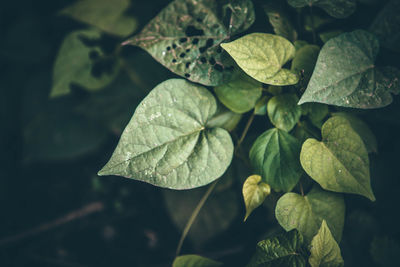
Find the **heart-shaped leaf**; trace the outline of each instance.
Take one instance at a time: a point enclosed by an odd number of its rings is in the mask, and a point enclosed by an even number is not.
[[[316,234],[323,220],[325,219],[333,235],[338,242],[340,242],[344,223],[345,205],[342,195],[322,190],[319,187],[315,186],[305,197],[295,193],[287,193],[278,200],[275,211],[276,217],[280,225],[287,231],[294,229],[297,229],[304,237],[308,244]]]
[[[391,92],[395,93],[399,93],[399,77],[395,74],[400,72],[394,68],[386,69],[388,68],[377,69],[375,65],[376,56],[379,50],[379,44],[377,38],[373,35],[363,30],[357,30],[352,32],[342,34],[337,37],[330,39],[323,47],[320,53],[313,73],[307,89],[298,103],[301,104],[307,102],[318,102],[333,105],[357,108],[376,108],[386,106],[392,102]]]
[[[287,192],[292,190],[299,180],[302,174],[301,167],[299,162],[300,144],[298,140],[286,132],[279,129],[275,128],[266,131],[256,139],[250,151],[249,156],[252,163],[257,173],[261,175],[264,182],[270,185],[273,189],[278,191],[282,190]]]
[[[264,33],[252,33],[238,39],[229,43],[220,44],[232,57],[241,68],[251,77],[263,83],[274,85],[287,85],[296,84],[298,81],[298,76],[287,69],[281,67],[294,57],[295,53],[295,49],[291,42],[280,36]]]
[[[175,0],[166,7],[151,21],[144,28],[141,33],[123,43],[139,46],[144,49],[163,65],[175,73],[192,81],[206,85],[215,86],[228,81],[233,71],[232,62],[219,46],[221,42],[228,39],[233,35],[244,31],[254,22],[255,18],[253,5],[251,0],[237,0],[224,4],[220,1],[214,0]],[[224,25],[224,21],[229,22]]]
[[[254,114],[256,115],[263,116],[267,114],[267,104],[270,99],[270,97],[268,96],[264,96],[258,100],[255,105],[254,110]]]
[[[257,175],[252,175],[247,178],[243,185],[242,192],[246,208],[246,214],[244,220],[245,221],[254,209],[261,205],[265,199],[271,192],[270,186],[267,184],[262,182],[261,176]]]
[[[345,18],[352,14],[355,10],[356,6],[356,4],[355,0],[288,0],[288,3],[292,6],[296,8],[298,8],[306,6],[317,6],[321,8],[333,17],[338,18]]]
[[[181,255],[183,256],[178,256],[174,261],[172,267],[217,267],[222,266],[222,263],[212,260],[211,259],[196,255]]]
[[[363,142],[359,135],[353,129],[349,121],[340,116],[334,116],[325,122],[321,129],[322,139],[322,143],[314,139],[308,139],[303,144],[300,157],[301,164],[309,176],[321,185],[324,189],[336,192],[351,193],[362,195],[374,201],[375,199],[370,183],[369,161],[367,151]]]
[[[233,153],[233,146],[231,138],[228,132],[221,128],[206,128],[207,121],[213,116],[217,109],[217,104],[213,95],[202,86],[192,84],[182,79],[170,79],[155,87],[143,101],[138,106],[131,120],[125,129],[117,146],[110,160],[99,173],[99,175],[118,175],[150,183],[157,186],[175,189],[189,189],[208,184],[221,176],[225,171],[231,162]]]
[[[280,0],[268,1],[264,6],[264,12],[267,14],[269,21],[273,28],[276,34],[285,38],[293,42],[297,39],[298,34],[293,26],[289,15],[285,12],[284,7],[284,2]]]
[[[272,124],[276,127],[285,131],[289,132],[295,125],[299,120],[301,116],[301,107],[297,105],[298,97],[294,94],[283,94],[272,97],[268,102],[267,107],[268,116]]]

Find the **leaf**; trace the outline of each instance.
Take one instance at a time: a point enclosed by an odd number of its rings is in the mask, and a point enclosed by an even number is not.
[[[209,119],[206,126],[208,128],[214,128],[219,127],[224,129],[230,132],[234,130],[240,121],[242,117],[242,115],[233,112],[224,107],[222,106],[224,105],[219,104],[217,108],[217,111],[212,118]]]
[[[343,33],[343,31],[341,30],[329,30],[331,31],[326,31],[319,34],[320,39],[325,43],[329,40]]]
[[[295,47],[287,40],[280,36],[264,33],[251,33],[232,42],[220,44],[229,53],[239,66],[243,70],[251,77],[263,83],[274,85],[287,85],[296,84],[298,81],[298,76],[287,69],[281,67],[294,57],[295,53]]]
[[[111,1],[105,0],[80,0],[75,3],[67,7],[60,12],[60,14],[72,17],[72,18],[87,24],[94,26],[107,33],[119,36],[126,36],[132,33],[137,27],[137,21],[132,17],[125,16],[124,13],[130,5],[130,0],[115,0]]]
[[[255,106],[254,109],[254,114],[257,115],[263,116],[266,115],[267,111],[267,104],[270,99],[271,98],[267,96],[263,96],[257,101]]]
[[[53,72],[53,86],[51,90],[50,97],[57,97],[70,93],[70,84],[76,84],[90,90],[95,90],[106,86],[114,79],[119,69],[117,63],[106,59],[104,54],[98,45],[90,47],[85,44],[84,39],[93,40],[101,38],[101,33],[93,29],[91,30],[82,30],[73,32],[66,36],[62,44],[55,62]],[[102,69],[98,68],[104,65]]]
[[[222,263],[197,255],[183,255],[175,258],[172,267],[217,267],[222,266]]]
[[[298,8],[306,6],[316,6],[321,8],[333,17],[341,19],[341,18],[345,18],[349,16],[354,12],[356,7],[356,3],[355,0],[288,0],[288,3],[292,6],[296,8]]]
[[[298,140],[286,132],[277,128],[273,128],[265,132],[257,138],[252,147],[249,154],[250,160],[258,174],[261,174],[264,182],[270,185],[273,189],[278,191],[282,190],[286,192],[291,191],[300,179],[302,173],[299,161],[300,144]]]
[[[335,20],[330,17],[325,15],[325,16],[317,14],[313,14],[312,16],[310,15],[305,15],[304,18],[304,28],[306,31],[313,32],[313,28],[315,32],[316,31],[317,31],[324,26],[334,21]]]
[[[348,120],[353,130],[360,136],[364,143],[368,153],[375,152],[376,154],[378,150],[377,145],[377,141],[374,134],[372,132],[366,123],[356,116],[348,113],[342,112],[337,112],[339,113],[334,113],[331,115],[335,116],[339,116],[343,117]]]
[[[341,254],[340,249],[337,243],[333,237],[328,226],[327,225],[325,220],[323,220],[320,228],[317,235],[312,239],[310,253],[311,251],[311,255],[309,259],[309,262],[312,267],[339,267],[344,266],[344,262]]]
[[[317,127],[317,128],[321,128],[323,123],[324,118],[329,114],[329,110],[327,105],[318,103],[306,103],[302,105],[301,106],[303,114],[304,115],[308,115],[309,118],[313,125]]]
[[[296,193],[287,193],[280,198],[277,203],[275,213],[276,218],[281,226],[287,231],[294,229],[297,229],[304,237],[308,244],[316,234],[323,220],[325,220],[337,242],[341,240],[344,222],[345,208],[345,204],[342,195],[322,190],[316,186],[305,196],[302,196]]]
[[[389,72],[385,68],[380,70],[375,67],[375,59],[379,49],[379,43],[375,36],[363,30],[357,30],[352,32],[342,34],[337,37],[330,39],[323,47],[318,57],[317,63],[308,86],[299,103],[300,104],[307,102],[318,102],[338,106],[358,108],[376,108],[386,106],[392,102],[392,96],[389,92],[398,93],[399,88],[396,88],[399,78],[394,75],[395,71],[391,68]],[[396,86],[388,88],[391,83]]]
[[[219,100],[227,107],[234,112],[240,114],[247,112],[254,108],[255,104],[262,94],[262,85],[242,72],[240,71],[231,81],[222,85],[218,86],[214,88],[216,94]]]
[[[305,84],[308,84],[309,80],[310,79],[314,69],[318,56],[320,50],[318,46],[314,45],[306,45],[302,47],[296,52],[296,53],[295,57],[292,62],[291,69],[294,73],[300,74],[301,73],[303,75]]]
[[[400,251],[400,247],[398,243],[392,238],[385,236],[380,237],[375,237],[372,241],[370,247],[370,253],[375,263],[376,263],[380,266],[388,267],[392,267],[399,266],[400,262],[399,257]]]
[[[284,10],[284,6],[282,5],[282,1],[277,0],[268,2],[264,6],[264,11],[267,15],[270,23],[273,27],[274,31],[277,35],[281,36],[293,42],[297,40],[298,35],[291,22],[288,14]]]
[[[362,195],[373,201],[375,200],[371,187],[370,182],[369,163],[368,154],[364,144],[360,137],[353,129],[349,121],[343,117],[335,116],[326,121],[322,127],[321,133],[322,135],[322,143],[314,139],[309,139],[304,142],[301,150],[300,159],[301,164],[308,175],[322,186],[324,189],[336,192],[350,193]]]
[[[268,102],[267,107],[268,116],[271,122],[274,126],[287,132],[289,132],[296,124],[299,120],[301,116],[301,107],[297,106],[298,99],[295,94],[283,94],[272,97]]]
[[[383,47],[387,48],[396,52],[400,52],[399,44],[400,42],[400,2],[396,0],[391,0],[393,1],[389,1],[379,13],[372,23],[370,27],[370,31],[378,36],[379,40]]]
[[[246,208],[246,214],[244,220],[245,221],[252,212],[255,209],[262,204],[265,199],[270,193],[271,189],[269,185],[260,181],[262,180],[261,176],[257,175],[250,175],[246,180],[243,185],[242,192]]]
[[[233,66],[229,57],[219,49],[219,44],[234,35],[240,33],[250,27],[255,20],[254,9],[251,0],[235,0],[223,5],[219,0],[175,0],[162,10],[154,19],[149,22],[140,33],[124,43],[141,47],[149,53],[158,61],[173,72],[194,82],[212,86],[220,85],[229,80],[233,70]],[[229,24],[223,24],[226,20]]]
[[[228,167],[232,159],[233,151],[233,145],[230,135],[226,130],[219,128],[209,128],[205,126],[208,120],[213,117],[217,109],[216,99],[204,87],[192,84],[182,79],[170,79],[156,86],[137,108],[131,120],[124,131],[117,147],[108,163],[104,166],[98,175],[118,175],[150,183],[157,186],[175,189],[189,189],[208,184],[221,176]]]
[[[284,266],[288,266],[305,267],[306,263],[304,255],[303,243],[303,239],[301,235],[298,231],[294,230],[287,233],[284,233],[275,237],[260,241],[257,245],[256,253],[252,258],[247,267],[263,267]]]
[[[296,126],[293,132],[293,135],[302,143],[309,138],[319,138],[320,134],[313,128],[311,124],[306,121],[300,121]]]

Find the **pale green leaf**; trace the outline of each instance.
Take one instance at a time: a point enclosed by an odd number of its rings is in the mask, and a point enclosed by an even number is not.
[[[321,8],[333,17],[338,18],[344,18],[349,16],[355,11],[356,5],[356,1],[354,0],[288,0],[288,3],[292,6],[296,8],[298,8],[306,6],[317,6]]]
[[[301,107],[297,105],[298,97],[294,94],[283,94],[272,97],[268,102],[267,107],[268,116],[272,124],[276,127],[285,131],[289,132],[295,125],[299,120],[301,116]]]
[[[330,39],[323,47],[318,57],[317,63],[308,86],[299,103],[300,104],[307,102],[318,102],[333,105],[357,108],[376,108],[386,106],[392,102],[391,92],[395,93],[399,93],[399,77],[395,74],[400,72],[394,68],[386,68],[378,69],[375,65],[375,60],[379,50],[379,44],[377,38],[373,35],[363,30],[357,30],[352,32],[342,34],[337,37]]]
[[[118,175],[150,183],[157,186],[175,189],[189,189],[208,184],[221,176],[225,171],[231,162],[233,153],[233,146],[231,138],[228,132],[221,128],[206,128],[207,120],[213,117],[217,109],[217,104],[213,95],[202,86],[192,84],[182,79],[172,79],[164,82],[155,87],[137,108],[131,120],[125,129],[117,146],[110,160],[99,173],[99,175]]]
[[[125,12],[130,5],[130,0],[78,0],[77,2],[67,7],[60,12],[63,15],[69,16],[77,20],[94,26],[107,33],[123,37],[132,33],[137,27],[137,21],[132,17],[124,15]]]
[[[294,57],[295,53],[295,48],[290,42],[281,36],[264,33],[251,33],[232,42],[220,44],[232,57],[241,68],[251,77],[263,83],[275,85],[287,85],[296,84],[298,81],[298,76],[287,69],[281,67]]]
[[[104,54],[99,46],[87,46],[82,39],[92,40],[101,38],[101,33],[98,31],[93,29],[91,30],[82,30],[73,32],[66,36],[60,48],[54,65],[53,74],[53,84],[50,96],[53,97],[61,96],[70,93],[70,85],[73,83],[83,87],[89,90],[95,90],[104,87],[112,81],[118,72],[118,63],[108,61],[104,58]],[[106,63],[112,66],[108,69],[103,69],[97,75],[94,71],[96,64],[102,64]],[[97,58],[92,58],[92,55],[96,55]]]
[[[292,62],[291,69],[294,72],[298,74],[302,74],[303,75],[304,83],[307,84],[313,72],[318,56],[320,50],[318,46],[314,45],[306,45],[302,47],[296,52],[296,53],[295,57]]]
[[[256,104],[254,108],[254,114],[262,116],[267,114],[267,104],[270,98],[271,97],[265,96],[261,98],[256,102]]]
[[[321,129],[322,138],[322,142],[313,139],[309,139],[304,142],[301,151],[300,158],[301,164],[309,176],[321,185],[324,189],[336,192],[350,193],[362,195],[374,201],[375,199],[370,183],[369,161],[367,151],[363,142],[359,135],[353,129],[349,121],[341,116],[334,116],[325,122]]]
[[[344,222],[345,210],[345,203],[342,195],[322,190],[319,187],[315,186],[305,197],[295,193],[287,193],[278,200],[275,211],[275,215],[280,225],[287,231],[294,229],[297,229],[304,237],[308,244],[317,233],[323,220],[325,219],[337,243],[341,240]]]
[[[293,26],[288,14],[284,10],[283,1],[280,0],[268,1],[264,6],[264,12],[267,14],[269,21],[273,28],[276,34],[285,38],[293,42],[297,40],[298,35],[296,31]]]
[[[215,261],[211,259],[207,258],[197,255],[183,255],[175,258],[172,267],[217,267],[222,266],[222,263]]]
[[[312,267],[340,267],[344,266],[344,262],[341,254],[340,249],[337,243],[333,237],[327,224],[325,220],[323,220],[320,228],[317,234],[313,237],[310,250],[311,254],[309,258],[309,262]]]
[[[154,18],[144,28],[140,33],[123,43],[139,46],[144,49],[158,61],[173,72],[192,81],[211,86],[219,85],[230,80],[233,69],[233,63],[229,56],[220,49],[219,44],[234,35],[247,29],[255,20],[254,8],[251,0],[235,0],[225,4],[216,0],[175,0],[167,6]],[[223,24],[224,20],[230,23]]]
[[[246,210],[246,214],[244,220],[245,221],[252,212],[255,209],[262,204],[266,197],[270,194],[271,190],[270,186],[262,181],[261,176],[257,175],[250,175],[246,180],[243,185],[242,192],[245,204]]]
[[[286,132],[279,129],[275,128],[266,131],[256,139],[250,151],[249,156],[252,163],[257,173],[261,175],[264,182],[270,185],[272,189],[279,191],[282,190],[287,192],[292,190],[299,180],[302,173],[299,161],[300,146],[301,146],[300,142],[295,138]]]
[[[212,118],[209,119],[206,126],[208,128],[212,128],[219,127],[224,129],[230,132],[234,130],[240,121],[242,117],[242,115],[233,112],[224,107],[223,105],[219,104],[217,108],[217,111]]]
[[[303,247],[303,239],[301,235],[298,231],[294,230],[287,233],[284,233],[274,237],[261,241],[257,244],[257,248],[255,253],[247,267],[268,267],[283,266],[304,267],[306,266],[305,253]]]

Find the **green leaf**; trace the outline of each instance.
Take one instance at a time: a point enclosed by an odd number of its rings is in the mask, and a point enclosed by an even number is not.
[[[319,132],[314,128],[313,128],[311,124],[306,121],[300,121],[296,126],[293,132],[293,135],[302,143],[309,138],[319,138],[320,136]]]
[[[53,85],[50,96],[55,97],[61,96],[70,93],[70,85],[73,83],[83,87],[89,90],[95,90],[106,86],[114,79],[119,69],[117,62],[111,61],[106,59],[104,54],[98,45],[90,47],[85,44],[83,40],[86,39],[92,40],[99,39],[102,34],[98,31],[93,29],[91,30],[82,30],[73,32],[66,36],[62,44],[55,62],[53,72]],[[94,69],[96,65],[98,66],[106,64],[110,66],[110,68],[101,70],[99,74],[94,74]],[[91,59],[93,54],[98,58]]]
[[[126,36],[132,33],[137,27],[137,21],[132,17],[125,16],[124,13],[130,5],[130,0],[115,0],[111,1],[105,0],[80,0],[61,11],[60,14],[69,16],[76,20],[92,25],[107,33],[119,36]]]
[[[320,39],[325,43],[329,40],[343,33],[343,31],[341,30],[329,30],[331,31],[326,31],[319,34]]]
[[[298,35],[291,22],[288,14],[284,10],[284,6],[282,5],[282,1],[278,0],[273,0],[275,1],[270,1],[264,5],[264,12],[267,14],[269,21],[273,28],[275,33],[280,36],[284,37],[292,42],[296,41]]]
[[[334,113],[331,115],[335,116],[339,116],[343,117],[348,120],[351,126],[356,133],[360,136],[364,143],[368,152],[369,153],[373,152],[377,153],[378,151],[377,145],[377,141],[374,134],[372,132],[366,123],[356,116],[348,113],[342,112],[337,112],[339,113]]]
[[[317,14],[313,14],[312,16],[310,15],[305,15],[304,18],[304,29],[307,31],[312,32],[313,30],[316,31],[335,20],[330,17],[325,15],[325,16]]]
[[[150,183],[157,186],[175,189],[189,189],[208,184],[221,176],[226,170],[232,160],[233,146],[231,138],[228,132],[221,128],[206,128],[207,121],[212,118],[218,108],[214,96],[202,86],[192,84],[182,79],[170,79],[156,86],[137,108],[131,120],[124,131],[117,147],[108,163],[104,166],[98,175],[118,175]]]
[[[280,225],[287,231],[294,229],[297,229],[304,237],[308,244],[316,234],[323,220],[325,219],[337,242],[340,242],[344,223],[345,207],[343,196],[339,194],[325,191],[316,186],[305,196],[294,193],[287,193],[279,199],[276,206],[275,215]]]
[[[295,94],[283,94],[272,97],[268,102],[267,107],[268,116],[272,124],[276,127],[285,131],[289,132],[296,124],[299,120],[301,116],[301,107],[297,105],[298,99]]]
[[[217,108],[217,111],[213,117],[208,120],[206,127],[209,128],[214,128],[219,127],[224,129],[230,132],[234,130],[240,121],[242,117],[242,115],[233,112],[224,107],[223,105],[219,104]]]
[[[396,0],[391,0],[393,1],[389,1],[379,13],[372,23],[370,27],[371,32],[372,32],[378,36],[383,47],[387,48],[396,52],[400,52],[400,46],[399,48],[400,38],[400,2]]]
[[[256,103],[255,107],[254,108],[254,114],[257,115],[263,116],[267,114],[267,104],[270,98],[271,97],[265,96],[261,97]]]
[[[306,267],[306,261],[304,255],[303,243],[303,239],[301,235],[298,231],[294,230],[287,233],[284,233],[275,237],[258,242],[256,252],[247,266],[248,267],[264,267],[285,266]]]
[[[181,255],[183,256],[178,256],[174,261],[172,267],[217,267],[222,266],[222,263],[197,255]]]
[[[249,111],[254,108],[255,104],[262,94],[262,85],[242,72],[240,71],[231,81],[222,85],[215,87],[215,92],[219,100],[227,107],[234,112],[241,114]]]
[[[307,45],[309,45],[308,42],[307,42],[303,40],[296,40],[294,43],[295,48],[296,52],[301,48]]]
[[[261,176],[257,175],[250,175],[246,180],[243,185],[242,192],[246,208],[246,214],[244,220],[245,221],[252,212],[255,209],[262,204],[265,199],[270,193],[271,189],[269,185],[260,181],[262,180]]]
[[[318,46],[314,45],[306,45],[302,47],[296,52],[296,53],[295,57],[292,62],[291,69],[294,73],[301,74],[303,75],[305,84],[308,84],[310,78],[314,69],[318,56],[320,50]]]
[[[138,46],[144,49],[158,61],[173,72],[192,81],[211,86],[219,85],[229,81],[233,68],[231,60],[219,47],[220,43],[245,30],[252,25],[255,19],[254,8],[251,0],[235,0],[223,5],[219,0],[175,0],[162,10],[154,19],[149,22],[140,33],[124,43]],[[228,25],[223,24],[223,21],[229,21]]]
[[[300,144],[298,140],[286,132],[277,128],[273,128],[265,132],[257,138],[252,147],[249,154],[250,159],[257,173],[261,175],[264,182],[270,185],[273,189],[278,191],[282,190],[287,192],[292,190],[299,180],[302,174],[301,167],[299,163]]]
[[[341,254],[340,249],[337,243],[333,237],[328,226],[327,225],[325,220],[323,220],[320,228],[317,235],[312,239],[310,253],[311,251],[311,255],[309,259],[309,262],[312,267],[339,267],[344,266],[344,262]]]
[[[304,142],[301,151],[300,158],[301,164],[309,176],[321,185],[324,189],[336,192],[351,193],[362,195],[374,201],[375,199],[370,183],[369,161],[367,151],[363,142],[359,135],[353,129],[349,121],[343,117],[335,116],[326,121],[321,130],[322,138],[322,143],[314,139],[309,139]]]
[[[379,49],[379,44],[377,38],[373,35],[363,30],[357,30],[352,32],[342,34],[337,37],[330,39],[322,48],[317,61],[315,69],[313,73],[307,89],[300,100],[299,104],[307,102],[318,102],[333,105],[357,108],[376,108],[386,106],[392,102],[392,96],[389,92],[398,93],[399,89],[397,87],[399,78],[395,75],[396,69],[392,68],[388,69],[384,68],[380,70],[375,67],[375,59]],[[389,85],[395,85],[390,88]]]
[[[341,18],[345,18],[349,16],[354,12],[356,7],[356,3],[355,0],[288,0],[288,3],[292,6],[296,8],[298,8],[306,6],[317,6],[321,8],[333,17],[341,19]]]
[[[303,114],[304,115],[308,115],[309,118],[313,125],[319,128],[321,128],[323,123],[324,118],[329,114],[329,110],[327,105],[318,103],[306,103],[302,105],[301,106]]]
[[[238,39],[229,43],[220,44],[232,57],[241,68],[251,77],[263,83],[274,85],[287,85],[296,84],[298,81],[298,76],[287,69],[281,67],[294,57],[295,53],[295,47],[287,40],[280,36],[264,33],[252,33]]]

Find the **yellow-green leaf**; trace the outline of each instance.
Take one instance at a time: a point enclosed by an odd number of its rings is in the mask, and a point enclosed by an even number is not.
[[[245,221],[254,209],[261,205],[265,199],[270,193],[271,189],[269,185],[263,182],[261,176],[257,175],[252,175],[247,178],[243,185],[242,191],[245,204],[246,208],[246,214],[244,220]]]
[[[217,267],[222,266],[222,263],[215,261],[211,259],[207,258],[197,255],[181,255],[183,256],[178,256],[174,261],[172,267]]]

